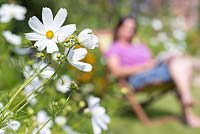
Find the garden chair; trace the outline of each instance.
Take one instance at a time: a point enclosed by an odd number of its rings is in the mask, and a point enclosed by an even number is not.
[[[147,85],[142,88],[143,89],[136,90],[129,86],[126,80],[122,78],[123,79],[118,79],[118,83],[121,91],[125,96],[130,104],[137,117],[146,125],[150,125],[154,123],[163,123],[176,120],[176,116],[172,115],[171,116],[167,116],[156,119],[151,119],[147,114],[143,108],[149,105],[156,100],[157,100],[162,97],[166,93],[170,91],[174,91],[175,85],[174,86],[173,82],[163,83],[152,83],[151,85]],[[136,98],[136,94],[138,94],[139,93],[145,93],[149,94],[149,97],[143,102],[139,102]]]
[[[156,100],[160,98],[168,92],[171,91],[176,91],[172,89],[176,88],[172,82],[166,83],[154,83],[154,84],[143,87],[143,89],[137,90],[132,89],[129,85],[128,85],[126,80],[122,78],[121,80],[121,78],[117,80],[121,91],[125,96],[129,102],[133,110],[136,114],[137,117],[146,125],[150,125],[155,122],[158,123],[167,122],[171,121],[176,120],[176,117],[174,116],[169,116],[157,119],[150,119],[150,118],[145,111],[144,108],[145,107],[149,105]],[[107,49],[112,39],[112,33],[113,32],[105,30],[107,31],[98,31],[97,34],[100,39],[101,43],[100,48],[102,55],[104,54],[106,47]],[[152,94],[143,102],[139,102],[136,98],[136,94],[141,93],[145,93]],[[112,74],[110,75],[110,72],[108,67],[106,65],[106,70],[108,70],[104,73],[106,74],[106,78],[109,82],[110,77],[109,79],[110,76],[112,77]]]

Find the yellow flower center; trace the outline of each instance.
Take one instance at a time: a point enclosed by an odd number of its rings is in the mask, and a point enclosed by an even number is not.
[[[52,30],[50,30],[46,32],[46,36],[48,39],[52,39],[54,36],[54,34]]]

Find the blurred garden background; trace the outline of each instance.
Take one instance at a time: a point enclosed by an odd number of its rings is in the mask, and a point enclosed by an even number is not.
[[[92,133],[92,128],[89,116],[85,111],[87,104],[87,97],[90,95],[99,97],[101,99],[100,104],[105,108],[106,112],[110,118],[110,122],[108,125],[108,130],[101,133],[110,134],[168,134],[200,134],[200,128],[190,128],[185,125],[181,119],[177,121],[164,124],[154,125],[148,127],[144,126],[136,116],[132,110],[128,102],[120,91],[116,80],[109,76],[106,67],[106,62],[102,54],[109,48],[109,45],[112,41],[112,31],[118,20],[122,16],[131,15],[136,17],[139,25],[137,38],[133,41],[146,43],[152,50],[155,56],[164,56],[169,52],[183,53],[200,58],[200,0],[0,0],[0,9],[3,4],[12,3],[26,7],[25,19],[20,21],[13,19],[6,23],[0,22],[0,97],[0,101],[5,105],[8,101],[15,93],[15,89],[21,85],[25,78],[23,71],[25,64],[32,65],[36,53],[34,49],[27,49],[31,43],[25,38],[24,34],[31,31],[28,25],[28,19],[33,16],[37,16],[41,20],[42,7],[47,7],[51,8],[54,15],[61,8],[67,8],[68,14],[65,24],[77,24],[77,32],[85,28],[91,28],[99,38],[99,47],[93,51],[89,51],[84,61],[91,64],[94,69],[90,72],[82,72],[69,65],[62,69],[58,76],[67,75],[72,80],[76,82],[80,89],[74,93],[68,92],[64,93],[56,90],[56,79],[48,84],[39,95],[36,96],[36,101],[27,105],[14,118],[22,123],[18,131],[8,131],[8,133],[30,133],[37,124],[35,120],[38,116],[38,112],[42,110],[46,111],[44,116],[51,115],[51,108],[54,103],[58,105],[70,96],[71,99],[62,108],[58,115],[66,117],[67,118],[63,121],[65,126],[69,126],[62,130],[59,123],[53,120],[54,124],[51,128],[51,133],[55,134],[64,133],[79,133],[88,134]],[[181,108],[179,103],[173,93],[169,93],[164,96],[158,101],[154,103],[145,109],[151,117],[156,118],[165,115],[181,115]],[[200,117],[200,73],[196,72],[193,77],[192,92],[194,96],[196,104],[194,110]],[[21,37],[20,44],[16,45],[8,41],[3,34],[4,31],[9,31]],[[24,92],[17,98],[24,97]]]

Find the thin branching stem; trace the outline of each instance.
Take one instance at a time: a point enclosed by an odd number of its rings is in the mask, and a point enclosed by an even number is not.
[[[4,112],[8,112],[4,118],[2,119],[2,123],[5,119],[6,121],[7,116],[8,118],[11,113],[12,115],[12,109],[9,113],[8,110],[10,106],[11,106],[15,99],[27,85],[35,78],[47,67],[49,66],[49,64],[47,65],[43,68],[36,74],[31,75],[17,90],[13,97],[12,97],[6,105],[2,110],[1,112],[0,110],[0,114],[3,115],[6,113]]]
[[[39,87],[34,90],[22,100],[12,109],[14,111],[16,109],[25,101],[36,92],[42,87],[48,83],[51,79],[53,79],[59,70],[61,68],[58,68],[54,73],[52,76],[42,83]],[[21,109],[19,109],[15,112],[18,112],[27,105],[30,101],[29,100],[27,104],[27,102],[23,105],[19,108]],[[39,93],[34,96],[34,97],[38,95],[40,92],[37,92]]]
[[[39,133],[49,122],[50,120],[51,122],[51,118],[49,118],[38,130],[36,133],[36,134],[40,134]]]

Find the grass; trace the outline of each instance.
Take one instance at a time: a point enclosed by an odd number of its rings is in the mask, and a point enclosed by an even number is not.
[[[183,123],[180,118],[176,121],[166,123],[162,124],[154,124],[151,126],[146,127],[141,123],[132,110],[130,106],[126,100],[119,96],[111,97],[110,95],[106,95],[104,102],[105,107],[107,107],[108,114],[109,114],[111,118],[111,122],[109,128],[109,130],[105,133],[112,134],[199,134],[200,132],[200,128],[190,128]],[[154,119],[162,116],[171,115],[177,115],[177,117],[182,117],[181,116],[181,111],[180,107],[179,102],[173,94],[174,93],[170,93],[168,94],[167,94],[159,100],[151,105],[147,108],[146,109],[147,113]],[[199,88],[194,88],[192,92],[196,102],[198,103],[195,106],[194,111],[196,114],[200,116],[200,109],[199,111],[200,104],[200,100],[198,99],[200,95],[200,91]]]

